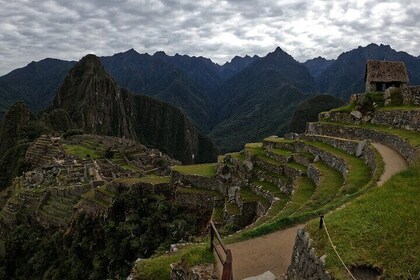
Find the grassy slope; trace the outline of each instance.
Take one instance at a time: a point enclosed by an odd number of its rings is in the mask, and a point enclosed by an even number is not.
[[[183,174],[198,175],[206,177],[212,177],[216,175],[217,165],[216,163],[212,163],[208,164],[202,164],[190,165],[174,166],[172,170],[177,171]]]
[[[390,279],[402,279],[415,278],[420,271],[420,244],[419,239],[420,225],[418,221],[420,214],[420,193],[419,189],[420,183],[420,161],[406,170],[396,175],[382,187],[373,189],[363,196],[353,201],[344,208],[326,215],[325,220],[331,236],[339,253],[347,265],[366,264],[383,268],[385,276]],[[340,279],[347,279],[343,268],[328,242],[325,231],[318,229],[318,219],[309,222],[308,228],[318,255],[327,254],[326,265],[327,269],[331,271]]]
[[[182,260],[188,268],[198,264],[213,263],[215,258],[209,248],[209,245],[201,245],[196,245],[188,247],[183,248],[178,252],[174,254],[164,255],[148,259],[143,260],[139,263],[135,265],[133,273],[134,279],[141,279],[156,280],[169,279],[170,269],[170,264],[177,262]]]

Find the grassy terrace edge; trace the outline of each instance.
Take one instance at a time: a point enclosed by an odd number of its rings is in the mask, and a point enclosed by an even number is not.
[[[383,186],[369,190],[366,194],[350,202],[346,207],[327,214],[325,220],[333,242],[344,261],[350,267],[359,264],[366,264],[378,268],[385,268],[383,272],[386,279],[414,279],[420,272],[420,244],[418,240],[418,215],[420,211],[420,193],[419,189],[420,183],[420,162],[419,160],[407,169],[396,174],[387,182]],[[317,219],[309,222],[307,228],[313,241],[312,245],[315,249],[318,256],[327,255],[326,268],[338,279],[347,279],[346,273],[328,241],[324,230],[319,230]]]
[[[172,167],[172,170],[187,175],[196,175],[206,177],[213,177],[216,175],[217,167],[217,163],[209,163],[205,164],[187,165],[180,165]]]
[[[375,149],[375,156],[377,164],[376,170],[373,173],[366,185],[359,187],[358,191],[345,196],[338,200],[328,203],[323,207],[314,211],[309,211],[286,217],[278,217],[252,228],[247,228],[225,238],[225,243],[232,243],[246,240],[262,236],[298,224],[305,223],[314,218],[319,216],[320,213],[327,213],[350,201],[363,194],[368,190],[376,187],[378,181],[384,170],[384,163],[380,154]]]

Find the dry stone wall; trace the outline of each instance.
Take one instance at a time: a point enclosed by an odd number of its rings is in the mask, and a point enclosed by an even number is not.
[[[315,250],[311,245],[312,241],[307,231],[303,229],[299,229],[296,238],[292,256],[291,264],[288,269],[286,276],[286,279],[291,280],[331,280],[334,278],[328,274],[325,269],[325,256],[319,257],[316,255]]]
[[[420,155],[420,147],[415,147],[411,146],[409,142],[396,135],[374,130],[357,127],[342,126],[330,124],[320,123],[307,123],[307,133],[310,134],[322,135],[334,137],[339,137],[358,140],[362,140],[369,139],[373,142],[377,142],[388,146],[400,153],[409,163],[414,162]]]
[[[420,86],[410,86],[408,87],[404,87],[402,88],[403,102],[406,105],[412,104],[416,106],[420,106]]]

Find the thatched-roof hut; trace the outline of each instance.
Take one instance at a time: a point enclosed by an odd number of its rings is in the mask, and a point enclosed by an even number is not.
[[[384,91],[388,88],[392,86],[397,87],[403,87],[409,82],[408,73],[404,62],[394,61],[386,61],[368,60],[366,65],[365,74],[366,92],[377,91]]]

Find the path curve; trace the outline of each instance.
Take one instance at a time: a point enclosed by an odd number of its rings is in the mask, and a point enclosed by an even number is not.
[[[287,269],[291,262],[291,258],[297,232],[298,229],[304,227],[304,225],[299,225],[293,227],[275,232],[264,236],[236,243],[227,245],[232,251],[233,261],[234,280],[245,279],[243,278],[259,275],[269,270],[280,279],[284,279]],[[384,171],[379,180],[377,185],[381,186],[396,173],[407,168],[409,163],[397,152],[385,145],[377,143],[371,143],[380,154],[384,162]]]
[[[378,182],[378,186],[381,186],[387,181],[395,174],[407,168],[408,164],[407,162],[399,153],[387,146],[379,143],[371,143],[374,147],[381,155],[384,162],[384,171],[380,178]]]
[[[234,280],[245,279],[243,278],[259,275],[267,271],[270,271],[278,277],[286,273],[287,269],[291,262],[291,258],[296,237],[297,230],[304,227],[304,225],[298,225],[293,227],[256,238],[232,244],[228,244],[228,248],[232,249]]]

